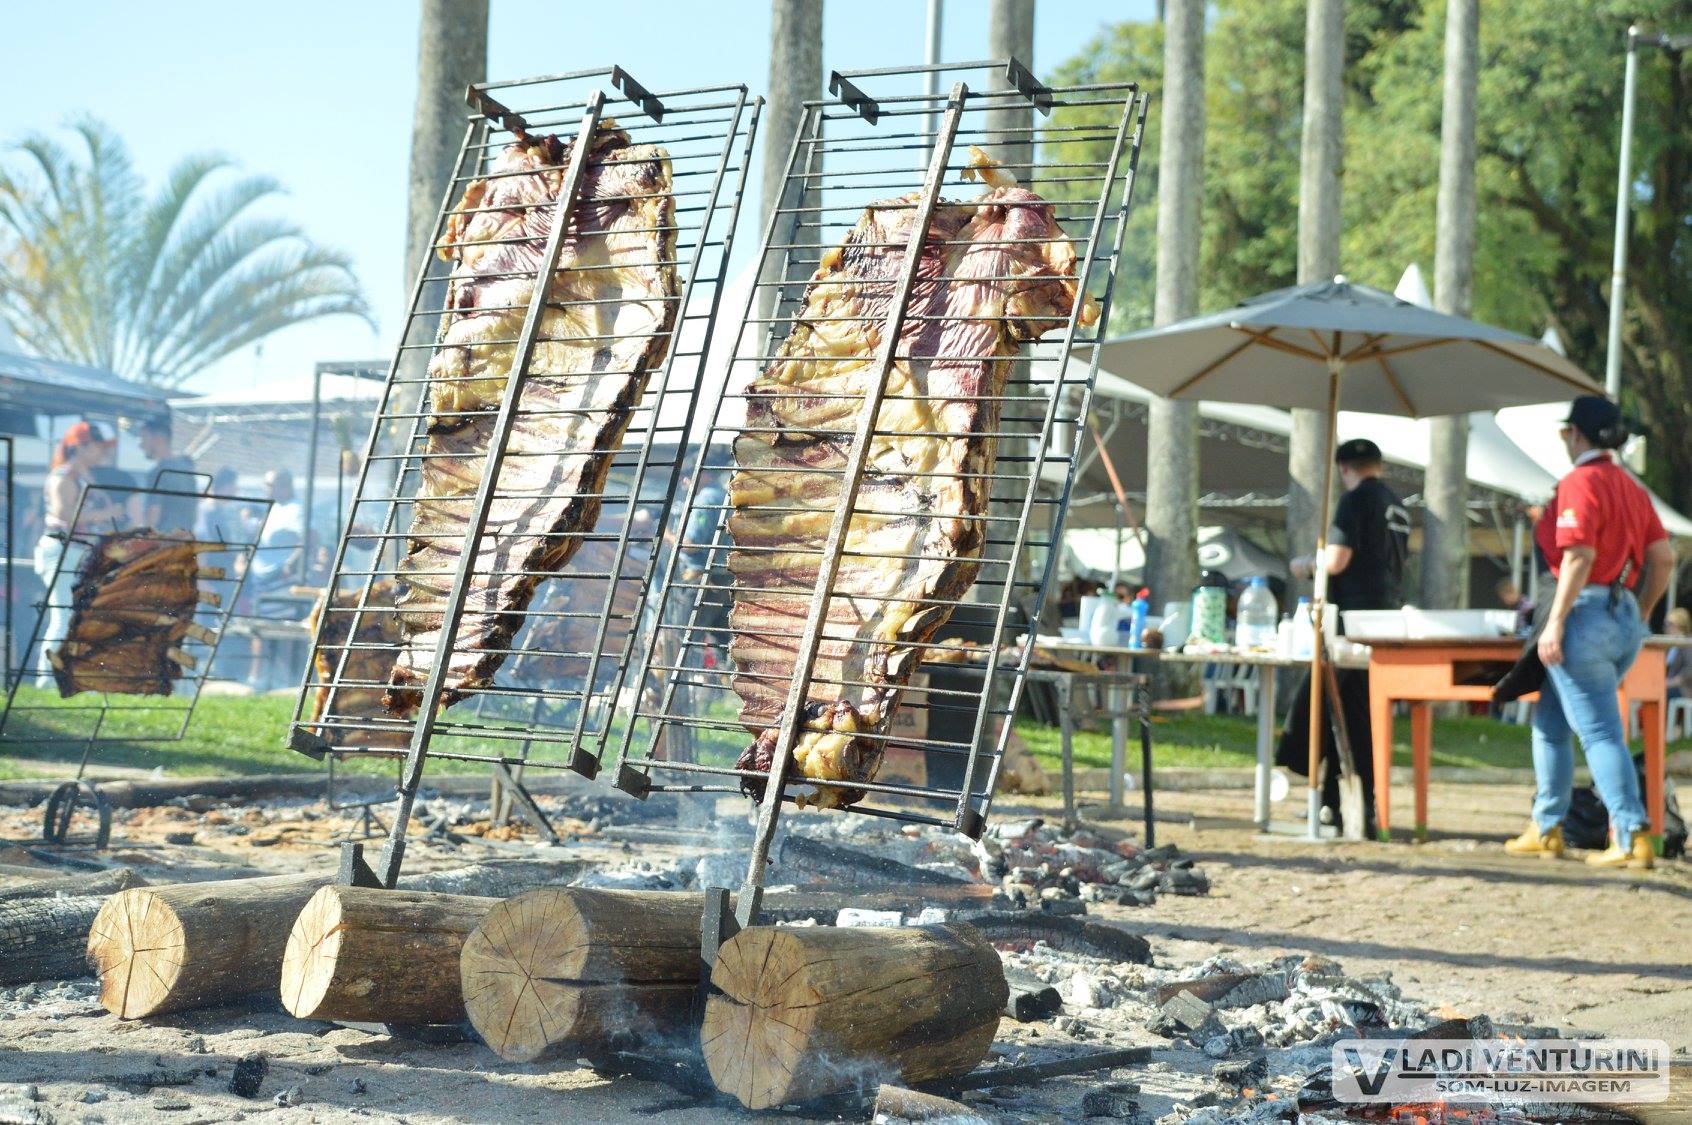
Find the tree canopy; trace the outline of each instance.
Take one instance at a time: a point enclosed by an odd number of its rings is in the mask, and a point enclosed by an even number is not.
[[[1480,319],[1532,335],[1555,326],[1573,359],[1596,376],[1603,371],[1625,36],[1629,23],[1677,31],[1692,29],[1692,0],[1515,0],[1482,11],[1478,100],[1477,244],[1473,314]],[[1213,4],[1206,54],[1207,119],[1202,277],[1207,311],[1295,281],[1305,3],[1301,0],[1218,0]],[[1347,0],[1343,269],[1351,279],[1390,290],[1411,261],[1431,274],[1438,178],[1445,4],[1437,0]],[[1683,53],[1654,50],[1642,54],[1635,131],[1635,177],[1624,339],[1624,402],[1647,422],[1652,483],[1684,510],[1692,501],[1692,375],[1692,153],[1692,72]],[[1153,97],[1123,280],[1113,317],[1119,331],[1150,325],[1153,273],[1162,31],[1155,23],[1111,25],[1055,75],[1060,82],[1138,79]]]
[[[73,124],[71,145],[38,134],[13,145],[12,160],[0,166],[0,317],[26,347],[43,356],[94,365],[143,382],[173,387],[229,353],[290,325],[330,315],[370,316],[347,257],[314,245],[294,223],[256,213],[259,205],[282,191],[272,178],[237,175],[228,159],[214,155],[191,156],[176,165],[150,195],[122,141],[98,121],[84,119]]]

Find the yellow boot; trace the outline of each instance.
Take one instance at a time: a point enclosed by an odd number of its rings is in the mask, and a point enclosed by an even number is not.
[[[1508,854],[1519,856],[1536,856],[1543,859],[1554,859],[1562,857],[1565,847],[1561,827],[1557,825],[1542,833],[1535,822],[1530,821],[1526,829],[1521,835],[1506,842],[1503,847]]]
[[[1654,867],[1654,849],[1652,841],[1642,830],[1633,834],[1630,848],[1624,850],[1612,840],[1610,847],[1604,851],[1590,854],[1585,857],[1586,864],[1596,867],[1637,869],[1646,870]]]

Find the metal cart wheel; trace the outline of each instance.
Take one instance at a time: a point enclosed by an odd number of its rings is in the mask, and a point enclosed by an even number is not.
[[[92,809],[97,820],[92,844],[95,849],[104,849],[109,842],[112,823],[112,811],[110,806],[92,783],[80,779],[63,783],[53,791],[47,802],[44,817],[43,836],[47,842],[60,845],[85,842],[71,836],[71,824],[78,808]]]

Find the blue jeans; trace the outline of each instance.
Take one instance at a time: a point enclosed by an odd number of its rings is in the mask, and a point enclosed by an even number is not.
[[[1578,734],[1588,766],[1621,848],[1630,847],[1632,833],[1648,824],[1617,698],[1618,685],[1636,658],[1646,632],[1633,595],[1624,592],[1611,608],[1608,588],[1589,586],[1577,596],[1563,627],[1563,663],[1549,669],[1533,719],[1533,758],[1538,787],[1532,817],[1543,832],[1563,821],[1571,800],[1574,766],[1571,734]]]

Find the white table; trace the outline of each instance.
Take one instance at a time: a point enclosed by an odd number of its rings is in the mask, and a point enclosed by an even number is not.
[[[1040,642],[1040,648],[1084,658],[1108,656],[1146,662],[1154,660],[1187,665],[1225,664],[1258,668],[1256,751],[1254,790],[1254,821],[1266,832],[1270,824],[1270,779],[1274,761],[1278,682],[1278,671],[1283,668],[1308,668],[1310,659],[1284,656],[1269,652],[1224,650],[1192,653],[1173,650],[1132,649],[1118,646],[1105,646],[1065,640]],[[1119,804],[1125,753],[1126,732],[1125,723],[1113,748],[1112,803]],[[1336,667],[1368,668],[1368,658],[1355,652],[1334,659]]]

